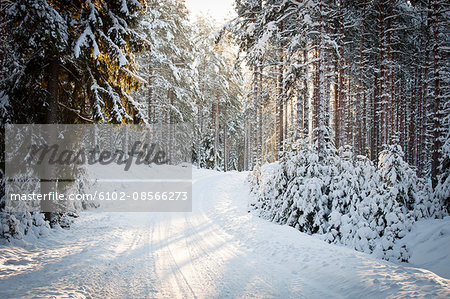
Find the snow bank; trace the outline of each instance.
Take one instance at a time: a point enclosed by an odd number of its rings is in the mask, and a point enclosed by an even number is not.
[[[411,230],[401,241],[409,250],[410,256],[409,263],[414,266],[427,269],[445,278],[450,279],[450,216],[448,216],[443,219],[424,219],[419,221],[414,224]]]
[[[354,157],[350,147],[342,148],[338,151],[330,146],[325,149],[324,157],[320,160],[316,151],[306,142],[300,141],[284,154],[278,162],[255,169],[249,179],[254,197],[249,204],[249,209],[253,209],[261,217],[280,224],[286,224],[308,234],[313,234],[330,243],[341,244],[363,252],[375,254],[379,258],[394,261],[409,261],[410,255],[407,244],[397,242],[409,232],[414,222],[420,219],[436,217],[441,218],[445,213],[442,203],[432,197],[431,186],[428,182],[417,177],[414,170],[403,160],[403,153],[399,145],[388,146],[380,155],[378,167],[365,157],[361,156]]]

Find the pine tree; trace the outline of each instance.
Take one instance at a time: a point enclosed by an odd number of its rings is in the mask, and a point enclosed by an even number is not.
[[[36,1],[22,0],[13,2],[1,2],[2,22],[1,26],[3,43],[0,49],[2,62],[0,85],[0,93],[2,112],[1,123],[53,124],[60,123],[90,123],[98,121],[118,123],[138,122],[142,120],[139,104],[129,96],[130,91],[138,87],[141,83],[136,75],[136,66],[133,54],[141,49],[141,40],[133,29],[139,13],[143,8],[144,1],[131,0],[127,1],[76,1],[68,2],[40,0]],[[41,183],[41,191],[55,190],[54,183]],[[53,224],[60,219],[54,219],[53,213],[46,213],[46,219]]]

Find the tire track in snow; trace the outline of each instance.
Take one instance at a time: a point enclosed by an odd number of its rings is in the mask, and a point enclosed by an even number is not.
[[[166,213],[168,221],[161,221],[161,219],[157,219],[156,224],[158,248],[153,252],[157,254],[155,257],[157,262],[155,266],[157,276],[159,280],[158,286],[160,290],[158,293],[164,298],[196,298],[196,295],[179,266],[170,247],[173,239],[171,232],[172,220],[173,218],[171,214]],[[162,214],[158,214],[159,218],[161,218]],[[163,225],[165,229],[161,229]]]

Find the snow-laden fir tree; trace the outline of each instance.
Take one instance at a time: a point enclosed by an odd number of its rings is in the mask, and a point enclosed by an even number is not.
[[[1,1],[2,43],[0,49],[2,65],[0,82],[1,116],[1,123],[39,123],[43,124],[108,122],[119,123],[140,122],[143,118],[138,103],[128,95],[142,83],[136,73],[135,52],[142,49],[143,41],[133,28],[136,23],[138,14],[143,10],[146,1],[138,0],[99,1],[93,0],[64,2],[47,0],[21,0],[17,1]],[[46,213],[46,220],[51,220],[51,213]],[[14,217],[18,219],[30,219],[21,217]]]
[[[227,49],[231,46],[229,36],[216,41],[217,31],[209,19],[200,17],[195,24],[194,49],[195,53],[194,68],[194,86],[193,90],[195,102],[194,102],[196,114],[194,122],[195,139],[194,150],[194,160],[199,167],[213,168],[221,170],[227,170],[238,164],[239,157],[230,155],[238,150],[242,129],[240,121],[242,117],[241,111],[242,79],[238,69],[234,64],[235,54]]]
[[[188,22],[187,10],[183,2],[166,0],[164,1],[148,1],[146,10],[139,22],[139,32],[147,43],[147,49],[138,56],[140,76],[146,80],[146,85],[135,94],[136,99],[146,106],[145,113],[149,123],[172,123],[189,121],[192,117],[192,94],[190,88],[192,84],[192,67],[193,56],[192,29]]]

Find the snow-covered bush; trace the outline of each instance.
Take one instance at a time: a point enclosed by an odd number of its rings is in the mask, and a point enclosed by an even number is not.
[[[19,240],[26,238],[31,238],[33,239],[47,236],[51,228],[49,222],[44,219],[44,214],[39,211],[39,202],[33,201],[21,201],[14,207],[6,205],[5,200],[5,194],[6,188],[11,187],[10,183],[6,186],[4,178],[2,177],[0,197],[0,237],[9,241],[14,239]],[[97,207],[90,201],[71,201],[66,203],[65,207],[67,212],[61,213],[54,213],[52,227],[56,227],[69,228],[74,218],[78,217],[78,211],[92,207]],[[58,192],[79,193],[86,193],[86,188],[89,183],[87,173],[84,169],[80,169],[79,178],[75,184],[64,186],[62,183]],[[32,180],[26,180],[16,184],[20,184],[19,190],[27,190],[30,192],[39,192],[39,184]]]
[[[407,248],[397,241],[405,236],[415,221],[422,218],[436,216],[440,208],[432,201],[430,183],[417,177],[416,172],[404,161],[401,147],[397,145],[388,146],[380,155],[377,169],[366,156],[354,156],[351,147],[343,147],[337,151],[331,146],[326,146],[322,160],[307,141],[297,141],[282,156],[278,162],[255,168],[249,179],[253,196],[249,206],[261,217],[282,224],[290,225],[305,233],[316,234],[325,241],[351,247],[359,251],[373,253],[382,259],[407,261],[409,257]]]
[[[8,213],[2,212],[0,212],[0,218],[1,222],[0,231],[0,237],[2,237],[8,240],[8,241],[12,239],[22,239],[23,235],[20,231],[20,222],[16,219],[14,215]]]
[[[319,160],[319,156],[313,151],[306,141],[299,141],[291,145],[291,149],[282,154],[280,161],[256,169],[250,177],[252,192],[255,196],[254,200],[250,205],[262,217],[281,224],[287,224],[305,232],[312,233],[323,232],[326,227],[326,216],[329,210],[328,195],[329,186],[333,169],[332,163],[324,163]]]
[[[205,135],[200,143],[200,148],[195,148],[194,146],[194,154],[193,159],[195,164],[196,163],[200,168],[213,169],[214,167],[215,160],[214,155],[214,138],[210,135]]]
[[[252,190],[251,191],[254,195],[249,203],[249,208],[260,211],[260,217],[270,220],[274,220],[275,213],[280,209],[282,202],[280,196],[286,186],[286,177],[281,168],[280,162],[273,162],[275,163],[267,164],[261,168],[257,166],[249,177],[251,181]]]
[[[397,202],[403,208],[410,210],[413,208],[418,196],[418,179],[414,170],[412,170],[408,163],[403,160],[404,155],[400,145],[390,145],[385,150],[380,153],[378,167],[378,171],[381,185],[380,187],[387,193],[386,197]]]
[[[9,241],[13,239],[21,240],[26,236],[34,238],[38,238],[42,236],[47,236],[50,230],[50,226],[44,219],[44,215],[41,213],[17,212],[13,212],[0,211],[0,220],[1,224],[0,229],[0,238],[3,238]]]
[[[295,148],[290,154],[286,154],[284,158],[281,162],[285,167],[285,172],[287,173],[288,183],[282,198],[283,202],[281,213],[279,219],[286,220],[282,222],[295,227],[300,230],[311,234],[316,233],[323,233],[327,228],[327,216],[329,213],[329,188],[332,176],[335,171],[333,149],[329,148],[326,150],[331,154],[324,156],[328,161],[319,161],[319,157],[306,142],[299,142]]]
[[[37,212],[17,212],[17,210],[23,209],[24,211],[32,209],[31,202],[22,202],[14,209],[7,205],[5,201],[6,191],[7,186],[3,174],[0,169],[2,177],[0,184],[0,239],[2,238],[10,241],[14,239],[19,240],[23,239],[26,236],[38,237],[47,235],[50,228],[48,222],[44,221],[44,214]],[[25,188],[32,188],[30,190],[35,190],[35,185],[26,181],[22,183]]]
[[[353,166],[353,154],[350,147],[340,148],[339,156],[334,159],[336,165],[331,177],[329,189],[330,213],[328,217],[329,226],[327,229],[327,233],[326,240],[330,242],[341,243],[347,244],[349,242],[348,238],[352,229],[349,225],[351,218],[342,216],[349,214],[352,207],[355,207],[358,200],[358,192],[360,188],[358,179],[355,172],[356,170]]]

